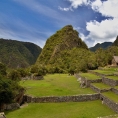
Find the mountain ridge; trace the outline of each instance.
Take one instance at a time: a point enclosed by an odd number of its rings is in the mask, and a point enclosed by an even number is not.
[[[33,64],[34,64],[42,49],[38,46],[35,44],[28,42],[24,42],[15,40],[7,39],[0,38],[0,62],[1,62],[7,65],[7,67],[12,68],[23,67],[27,67]]]

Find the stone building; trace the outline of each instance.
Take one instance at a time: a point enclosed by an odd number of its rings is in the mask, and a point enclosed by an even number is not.
[[[112,62],[112,66],[118,66],[118,56],[113,56]]]

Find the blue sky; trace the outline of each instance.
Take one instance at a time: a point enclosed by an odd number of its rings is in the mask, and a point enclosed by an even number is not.
[[[38,45],[43,48],[47,39],[52,35],[58,30],[67,25],[72,25],[79,33],[79,35],[84,42],[90,47],[94,46],[96,43],[109,42],[113,42],[118,34],[118,4],[118,0],[0,0],[0,38],[10,39],[22,41],[32,42]]]

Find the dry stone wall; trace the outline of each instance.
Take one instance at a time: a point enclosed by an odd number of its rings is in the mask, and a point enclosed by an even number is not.
[[[101,94],[101,96],[99,96],[103,99],[103,103],[106,104],[106,105],[117,113],[118,113],[118,103],[116,103],[108,98]]]
[[[114,80],[109,78],[103,77],[102,80],[103,83],[109,85],[113,87],[118,85],[118,80]]]
[[[99,93],[110,91],[112,88],[106,89],[100,89],[95,86],[91,84],[90,87],[91,89]]]
[[[91,101],[100,99],[100,94],[84,94],[86,95],[81,95],[67,96],[56,96],[42,97],[34,97],[26,95],[24,97],[24,102],[31,103],[31,102],[36,103],[43,103],[54,102],[52,103],[59,102],[76,102]]]
[[[114,88],[112,88],[112,91],[116,94],[118,94],[118,89]]]

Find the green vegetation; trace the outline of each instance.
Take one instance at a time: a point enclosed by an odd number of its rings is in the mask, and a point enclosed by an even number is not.
[[[28,94],[34,96],[58,96],[75,95],[84,94],[88,94],[95,93],[89,88],[80,88],[79,83],[78,83],[76,78],[72,76],[70,76],[66,74],[54,74],[52,75],[48,75],[44,76],[44,80],[38,81],[40,80],[28,80],[24,82],[25,81],[21,81],[20,84],[21,86],[25,87],[27,91],[26,90],[26,94]]]
[[[92,70],[95,72],[106,75],[114,74],[114,71],[112,70]]]
[[[65,27],[58,31],[48,39],[47,38],[46,44],[43,49],[37,60],[36,65],[43,65],[47,66],[49,74],[50,73],[60,73],[72,72],[86,71],[89,67],[89,69],[93,69],[97,67],[97,65],[95,61],[96,60],[94,54],[94,53],[89,51],[87,46],[81,39],[78,35],[78,32],[72,29],[74,28],[70,25],[67,26],[65,26]]]
[[[31,66],[29,65],[34,64],[41,51],[41,48],[36,45],[32,43],[26,42],[15,41],[15,40],[0,39],[0,62],[1,62],[7,65],[7,67],[11,68],[26,67]]]
[[[25,107],[15,111],[10,112],[6,112],[6,117],[9,118],[17,118],[15,117],[20,118],[95,118],[103,116],[112,115],[116,113],[114,112],[109,108],[105,105],[101,105],[101,101],[92,101],[90,102],[76,102],[60,103],[36,103],[38,104],[34,103],[28,104],[29,105]]]
[[[118,89],[118,86],[115,86],[116,89]]]
[[[102,90],[103,89],[108,89],[112,88],[108,85],[101,83],[93,83],[91,84],[98,88]]]
[[[100,77],[94,74],[90,73],[80,73],[79,75],[82,77],[84,77],[89,80],[101,79],[100,78]]]
[[[103,95],[107,97],[111,100],[112,100],[117,103],[118,103],[118,95],[117,95],[114,93],[110,91],[108,92],[101,93],[103,94]]]
[[[114,80],[118,80],[118,76],[106,76],[106,78],[113,79]]]

